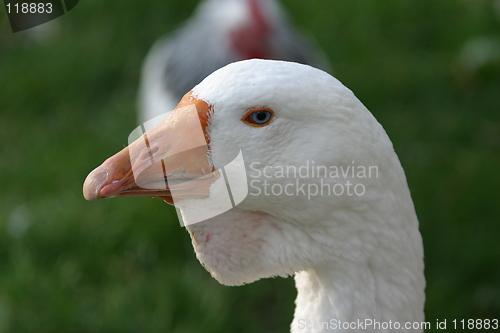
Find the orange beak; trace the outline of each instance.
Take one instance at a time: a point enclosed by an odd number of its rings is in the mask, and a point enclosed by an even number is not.
[[[190,91],[183,98],[175,109],[164,120],[141,136],[127,147],[108,159],[88,175],[84,183],[83,192],[85,199],[90,200],[122,196],[144,196],[161,198],[172,205],[174,199],[204,198],[208,196],[210,185],[217,179],[219,175],[210,164],[207,157],[209,144],[206,128],[211,108],[206,102],[192,98]]]

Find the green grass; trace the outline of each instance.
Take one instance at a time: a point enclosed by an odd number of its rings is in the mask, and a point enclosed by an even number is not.
[[[189,17],[197,1],[152,1],[144,2],[81,1],[75,9],[57,20],[61,28],[57,34],[41,42],[30,40],[26,33],[11,34],[3,8],[0,14],[0,333],[9,332],[287,332],[293,313],[295,292],[292,279],[268,279],[243,287],[224,287],[214,281],[196,260],[186,231],[178,225],[174,211],[158,199],[128,198],[86,202],[80,191],[87,173],[126,144],[129,132],[135,127],[135,99],[141,62],[153,41]],[[427,289],[426,316],[428,321],[476,318],[500,318],[500,171],[500,56],[474,69],[465,65],[459,56],[466,42],[481,35],[500,41],[500,13],[492,1],[441,0],[329,1],[282,0],[295,23],[315,36],[330,58],[334,74],[358,96],[386,128],[404,165],[420,221],[425,246]]]

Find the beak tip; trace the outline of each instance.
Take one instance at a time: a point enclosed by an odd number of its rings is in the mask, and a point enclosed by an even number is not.
[[[102,187],[105,183],[108,177],[108,174],[106,170],[102,170],[101,168],[97,168],[90,173],[87,177],[84,183],[83,188],[83,195],[85,199],[89,201],[91,200],[95,200],[100,198],[100,191]]]

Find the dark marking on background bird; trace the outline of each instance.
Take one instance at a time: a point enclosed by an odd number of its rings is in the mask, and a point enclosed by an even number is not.
[[[178,100],[194,86],[215,70],[236,61],[254,58],[285,60],[311,65],[328,71],[329,67],[325,56],[312,39],[307,37],[290,24],[286,15],[277,0],[206,0],[200,3],[193,16],[179,29],[156,42],[149,53],[144,64],[139,92],[139,119],[141,123],[174,109]]]

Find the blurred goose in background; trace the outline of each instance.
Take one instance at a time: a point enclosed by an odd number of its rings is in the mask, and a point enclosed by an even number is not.
[[[277,0],[206,0],[200,3],[195,13],[180,29],[156,42],[148,54],[143,67],[139,93],[139,121],[142,123],[159,115],[172,110],[184,94],[215,70],[235,61],[256,58],[287,60],[312,65],[328,71],[328,63],[322,51],[314,46],[314,42],[299,32],[291,25]]]
[[[288,193],[266,195],[264,190],[251,192],[237,207],[202,222],[186,225],[198,259],[214,278],[224,285],[240,285],[268,277],[294,275],[298,292],[291,332],[331,332],[333,325],[348,323],[350,328],[334,330],[342,332],[422,332],[422,328],[412,325],[422,323],[424,301],[423,248],[416,215],[402,166],[384,129],[352,92],[327,73],[306,65],[280,61],[253,59],[230,64],[211,74],[184,96],[177,108],[156,126],[90,173],[85,182],[83,191],[86,200],[122,196],[151,196],[172,203],[175,194],[177,207],[193,207],[203,210],[203,200],[222,198],[223,193],[213,180],[217,170],[232,160],[239,147],[244,157],[244,168],[253,185],[267,181],[270,188],[279,187]],[[378,173],[369,177],[349,172],[341,177],[332,176],[299,178],[293,173],[273,173],[273,167],[279,166],[296,168],[313,163],[329,167],[376,166]],[[203,149],[190,149],[188,155],[180,153],[189,147],[195,125],[201,128],[206,144]],[[326,194],[325,184],[330,188],[346,186],[346,181],[363,186],[364,191],[355,195],[346,191]],[[311,183],[325,191],[324,195],[305,196],[293,186],[300,180],[308,189]],[[139,185],[131,170],[141,170],[148,188]],[[187,109],[195,113],[200,121],[194,121]],[[165,189],[166,174],[170,179]]]

